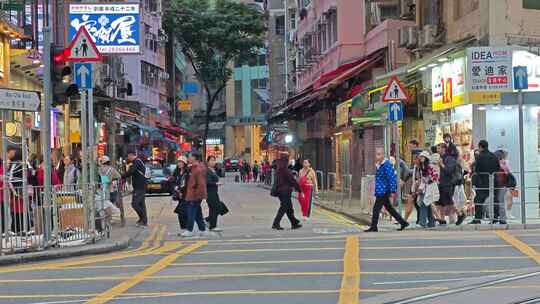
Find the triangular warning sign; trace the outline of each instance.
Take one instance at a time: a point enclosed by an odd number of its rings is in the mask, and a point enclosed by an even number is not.
[[[97,48],[94,42],[84,26],[81,26],[74,38],[70,44],[67,49],[68,56],[66,59],[67,61],[80,62],[86,62],[99,61],[103,60],[103,57]]]
[[[409,97],[406,90],[404,88],[399,80],[396,76],[393,76],[389,81],[383,95],[383,101],[385,102],[408,101]]]

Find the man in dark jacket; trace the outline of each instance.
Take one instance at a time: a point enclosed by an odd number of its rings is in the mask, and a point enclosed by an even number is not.
[[[147,181],[145,176],[146,168],[143,162],[137,155],[134,151],[128,151],[128,159],[131,163],[131,165],[126,173],[122,175],[122,179],[123,178],[131,177],[132,186],[133,186],[132,202],[132,206],[139,218],[135,226],[147,227],[148,225],[147,212],[145,202],[146,187]]]
[[[481,140],[478,145],[479,153],[476,157],[473,167],[473,184],[476,188],[476,195],[474,199],[475,209],[475,219],[469,224],[481,224],[481,220],[484,216],[485,204],[486,199],[489,197],[489,176],[500,170],[499,161],[495,154],[489,151],[488,142],[484,140]],[[495,204],[494,206],[495,218],[498,218],[499,214],[497,196],[495,193]]]
[[[278,197],[280,201],[280,207],[273,222],[272,229],[279,230],[283,230],[280,224],[283,217],[286,214],[291,224],[292,229],[297,229],[302,227],[299,220],[295,218],[294,211],[291,198],[293,189],[294,189],[300,192],[300,187],[298,183],[291,172],[288,167],[289,157],[288,153],[282,152],[278,161],[277,160],[276,180]]]

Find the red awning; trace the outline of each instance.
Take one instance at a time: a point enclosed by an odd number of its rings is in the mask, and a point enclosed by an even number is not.
[[[329,81],[324,85],[319,88],[324,90],[325,88],[334,87],[340,84],[366,70],[376,63],[378,61],[383,58],[383,53],[384,52],[380,51],[375,54],[371,56],[366,59],[364,59],[352,67],[344,71],[337,76],[333,79]]]
[[[164,130],[163,135],[165,138],[170,140],[176,142],[178,138],[174,135],[166,131],[165,132]]]
[[[361,84],[357,84],[356,86],[355,84],[349,92],[347,97],[350,98],[352,98],[357,95],[361,92],[362,92],[363,88],[364,88]]]
[[[192,137],[194,136],[194,133],[177,126],[169,125],[162,124],[161,122],[156,122],[156,127],[169,132],[174,133],[181,135]]]
[[[318,89],[322,86],[335,78],[342,73],[362,63],[365,59],[361,59],[354,62],[342,65],[336,69],[330,72],[323,74],[319,79],[315,81],[314,85],[314,89]]]
[[[116,112],[124,116],[132,118],[138,118],[139,115],[136,113],[129,111],[129,110],[118,107],[116,107]]]

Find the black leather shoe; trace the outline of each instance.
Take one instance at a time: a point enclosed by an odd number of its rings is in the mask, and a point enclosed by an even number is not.
[[[400,225],[402,226],[396,230],[401,231],[402,231],[410,225],[407,221],[406,223]]]
[[[303,226],[301,224],[298,224],[294,225],[290,228],[294,230],[297,229],[301,228]]]
[[[482,224],[481,223],[481,221],[477,219],[472,220],[474,221],[469,222],[469,224],[474,225]]]
[[[272,229],[277,230],[283,230],[285,229],[280,226],[272,226]]]
[[[457,226],[461,225],[466,217],[466,215],[464,214],[460,214],[462,215],[459,215],[457,220],[456,223]]]
[[[378,230],[379,229],[375,228],[370,227],[369,229],[363,231],[366,232],[378,232]]]

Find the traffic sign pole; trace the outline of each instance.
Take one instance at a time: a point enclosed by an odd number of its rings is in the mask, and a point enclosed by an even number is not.
[[[523,110],[524,112],[523,105],[523,93],[521,89],[518,92],[518,97],[519,135],[519,147],[520,169],[520,183],[521,213],[521,220],[522,224],[526,224],[526,207],[525,184],[525,168],[524,164],[525,160],[524,151],[524,127]]]
[[[90,167],[89,172],[89,183],[93,190],[95,183],[97,163],[96,164],[95,133],[94,113],[93,98],[93,88],[87,89],[88,113],[88,135],[89,139],[88,141],[89,147],[88,151],[89,157],[89,163],[88,161]],[[95,214],[95,203],[91,203],[89,207],[90,212],[92,215]],[[90,223],[90,227],[91,231],[95,231],[95,221],[91,219]],[[90,191],[90,195],[93,195],[96,191]],[[91,196],[89,202],[93,202],[94,200]],[[105,199],[105,196],[100,199]]]
[[[526,66],[518,66],[513,68],[513,74],[514,89],[518,91],[517,95],[518,102],[519,146],[519,153],[520,175],[520,188],[521,210],[521,220],[522,224],[526,224],[526,216],[525,173],[525,169],[524,162],[525,164],[524,147],[524,125],[523,110],[524,101],[523,90],[528,89],[528,74]]]
[[[51,65],[53,64],[50,59],[51,57],[51,51],[52,35],[50,26],[47,26],[42,28],[43,34],[43,56],[44,60],[43,77],[43,86],[44,98],[42,106],[41,121],[41,129],[42,149],[44,165],[44,199],[43,204],[46,211],[43,216],[44,218],[44,243],[47,248],[50,237],[51,219],[50,217],[53,212],[49,212],[52,208],[51,202],[52,194],[51,173],[52,169],[51,150],[51,109],[53,100],[53,96],[51,78]]]

